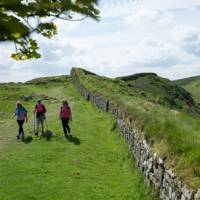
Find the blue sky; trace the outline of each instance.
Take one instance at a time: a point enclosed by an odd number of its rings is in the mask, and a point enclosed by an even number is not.
[[[0,43],[0,82],[17,81],[25,81],[35,77],[64,74],[69,74],[71,67],[82,67],[102,75],[113,77],[142,72],[154,72],[164,77],[171,79],[176,79],[200,74],[200,0],[194,0],[186,1],[180,0],[103,0],[100,1],[101,18],[100,23],[89,19],[79,22],[72,22],[56,21],[60,33],[50,40],[41,37],[37,37],[43,57],[41,59],[22,62],[12,60],[9,57],[14,49],[13,44],[5,43]]]

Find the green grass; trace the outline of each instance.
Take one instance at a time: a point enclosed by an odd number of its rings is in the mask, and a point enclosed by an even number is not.
[[[0,193],[0,200],[11,200],[16,199],[25,200],[29,199],[46,200],[88,200],[93,199],[102,200],[106,199],[127,200],[151,200],[156,199],[152,192],[149,191],[144,184],[143,177],[135,167],[126,145],[120,136],[118,130],[111,130],[115,121],[110,115],[101,112],[94,106],[84,100],[73,87],[68,80],[64,83],[52,83],[40,86],[26,84],[17,86],[12,84],[7,87],[0,85],[0,92],[1,97],[10,97],[7,101],[0,99],[0,103],[1,111],[5,113],[0,119],[0,178],[1,182]],[[25,126],[26,137],[30,139],[27,143],[16,141],[17,126],[15,120],[10,119],[10,115],[15,109],[15,101],[21,96],[34,93],[37,93],[55,97],[58,99],[53,101],[49,100],[44,102],[48,110],[47,116],[49,128],[57,135],[48,141],[44,138],[38,138],[32,134],[33,126],[33,116],[32,112],[36,99],[23,103],[28,109],[29,122]],[[70,103],[73,113],[73,121],[71,125],[74,140],[70,141],[65,139],[58,117],[60,102],[65,97]],[[9,89],[9,87],[19,87],[18,93]]]
[[[196,101],[199,103],[200,103],[200,76],[195,76],[197,77],[192,77],[178,80],[174,81],[176,84],[181,86],[191,93]]]
[[[99,94],[103,93],[106,96],[115,100],[116,96],[122,99],[129,98],[129,101],[133,99],[135,96],[139,97],[145,101],[147,100],[152,103],[161,105],[170,109],[174,109],[187,112],[193,114],[199,115],[200,111],[200,107],[194,100],[191,94],[183,88],[178,86],[178,85],[167,79],[160,77],[155,74],[151,73],[145,73],[137,74],[129,76],[121,77],[113,79],[99,76],[94,74],[89,73],[86,71],[76,67],[76,72],[79,76],[82,83],[90,90]]]
[[[111,79],[104,77],[97,76],[93,74],[84,74],[84,72],[79,69],[76,71],[80,78],[81,83],[90,91],[98,95],[102,95],[114,102],[125,112],[133,119],[134,126],[141,132],[141,136],[146,138],[152,149],[158,153],[161,157],[166,158],[167,166],[175,171],[181,179],[190,186],[194,188],[199,188],[200,186],[200,120],[198,115],[192,115],[192,113],[184,110],[171,108],[160,104],[156,101],[152,101],[152,99],[145,95],[139,90],[134,87],[129,87],[126,82],[121,79]],[[166,87],[170,87],[171,83],[167,85],[168,80],[166,82]],[[154,91],[155,93],[155,82],[153,86]],[[143,77],[141,82],[145,81]],[[177,95],[174,92],[173,90],[173,95]],[[159,85],[159,90],[161,89]]]

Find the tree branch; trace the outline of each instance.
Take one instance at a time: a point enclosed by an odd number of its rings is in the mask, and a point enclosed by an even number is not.
[[[80,21],[81,21],[89,17],[88,16],[88,15],[85,16],[81,18],[77,19],[71,19],[63,17],[59,15],[54,15],[50,14],[52,15],[48,15],[59,19],[70,21],[75,21],[73,22]]]

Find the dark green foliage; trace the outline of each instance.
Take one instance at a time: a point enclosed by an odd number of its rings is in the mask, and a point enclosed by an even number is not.
[[[37,29],[37,32],[44,36],[45,37],[50,38],[54,36],[56,33],[57,35],[57,29],[55,24],[53,23],[40,23],[40,24]]]
[[[58,18],[65,20],[71,21],[75,20],[81,20],[88,17],[98,20],[99,16],[99,12],[97,8],[98,0],[75,0],[77,1],[69,0],[33,0],[35,1],[27,0],[0,0],[0,41],[11,41],[15,43],[16,51],[12,56],[15,60],[24,60],[34,58],[38,58],[41,56],[38,52],[39,47],[36,41],[32,39],[32,33],[36,33],[43,36],[47,38],[51,38],[57,33],[57,29],[55,23],[54,25],[54,20]],[[74,16],[75,12],[77,14],[83,15],[85,17],[79,19],[75,19]]]
[[[11,57],[15,59],[16,60],[25,60],[33,58],[40,58],[41,56],[37,51],[39,48],[37,43],[36,40],[34,40],[30,38],[27,38],[23,39],[17,40],[16,39],[15,44],[20,46],[18,50],[17,48],[17,52],[12,54]]]

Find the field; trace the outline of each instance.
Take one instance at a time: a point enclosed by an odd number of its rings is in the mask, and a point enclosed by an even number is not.
[[[102,113],[94,106],[83,99],[70,83],[70,79],[63,76],[59,77],[55,80],[50,79],[38,80],[31,84],[15,84],[13,83],[0,85],[0,178],[1,182],[0,195],[1,200],[72,200],[88,200],[92,199],[103,200],[115,199],[116,200],[151,200],[156,199],[154,193],[146,188],[143,177],[140,173],[134,166],[134,162],[128,152],[127,146],[121,137],[117,129],[112,130],[114,119],[108,114]],[[47,108],[47,120],[49,128],[54,132],[54,136],[48,140],[43,137],[36,137],[33,133],[33,110],[35,102],[39,98],[46,99],[44,102]],[[15,109],[15,102],[24,95],[27,96],[33,96],[33,99],[28,101],[22,101],[28,110],[29,121],[25,126],[26,139],[23,141],[16,141],[17,125],[15,121],[11,116]],[[72,130],[73,139],[67,140],[64,136],[58,116],[60,105],[62,99],[68,99],[73,112],[73,121],[70,125]]]

